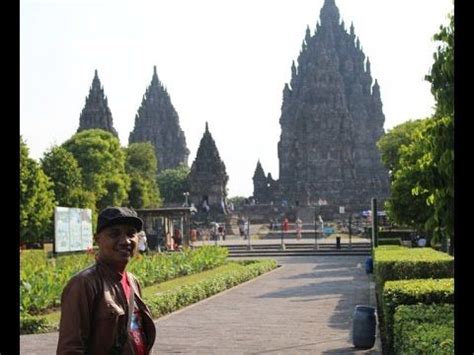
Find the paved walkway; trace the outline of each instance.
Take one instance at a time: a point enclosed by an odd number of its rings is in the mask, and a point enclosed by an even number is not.
[[[372,350],[358,350],[353,348],[350,335],[354,306],[360,304],[376,305],[369,279],[364,270],[365,257],[355,256],[300,256],[298,257],[280,257],[276,258],[282,267],[253,280],[157,320],[157,340],[153,350],[157,354],[333,354],[381,354],[379,340]],[[57,332],[52,334],[20,336],[21,354],[54,354],[57,338]]]

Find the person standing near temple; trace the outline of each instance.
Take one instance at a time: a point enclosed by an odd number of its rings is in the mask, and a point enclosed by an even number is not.
[[[299,240],[301,239],[302,226],[303,226],[302,220],[298,217],[296,220],[295,225],[296,223],[296,239]]]
[[[149,309],[142,299],[140,286],[135,276],[126,270],[127,265],[136,252],[138,241],[138,233],[142,230],[143,222],[132,209],[124,207],[108,207],[100,212],[94,238],[99,248],[95,264],[74,275],[65,286],[61,298],[61,315],[57,351],[57,355],[76,354],[101,354],[146,355],[150,354],[156,335],[156,329]]]

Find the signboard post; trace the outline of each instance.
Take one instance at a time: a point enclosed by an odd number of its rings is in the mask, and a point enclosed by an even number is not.
[[[55,207],[55,226],[54,253],[81,251],[91,248],[93,244],[92,221],[92,213],[90,209],[86,209],[62,207]]]

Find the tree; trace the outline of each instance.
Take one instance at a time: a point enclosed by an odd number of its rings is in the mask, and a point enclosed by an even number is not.
[[[440,117],[445,116],[452,116],[454,112],[454,15],[452,13],[448,15],[449,21],[448,26],[441,25],[438,33],[433,36],[433,40],[440,42],[438,46],[437,52],[434,53],[434,62],[431,69],[430,74],[426,75],[425,79],[431,83],[431,90],[436,102],[436,116]]]
[[[440,32],[435,35],[434,39],[441,42],[434,56],[434,63],[429,74],[425,77],[432,85],[431,89],[436,101],[436,114],[431,118],[421,121],[419,126],[410,127],[411,123],[398,126],[379,141],[378,145],[381,150],[383,162],[392,172],[392,193],[386,206],[390,216],[397,222],[404,222],[408,224],[427,231],[432,235],[432,242],[440,242],[445,246],[450,239],[453,247],[454,223],[454,89],[454,16],[449,14],[450,22],[448,26],[440,26]]]
[[[453,253],[454,219],[454,124],[453,115],[442,117],[435,117],[429,121],[426,131],[425,151],[423,156],[418,162],[418,167],[423,172],[424,179],[419,181],[413,191],[415,195],[423,194],[427,195],[426,200],[427,204],[434,210],[426,223],[426,228],[433,232],[433,241],[442,243],[445,250],[448,239],[451,243],[451,248],[450,253]]]
[[[126,158],[125,168],[131,180],[130,188],[128,194],[129,205],[135,208],[142,208],[159,207],[162,202],[156,180],[157,170],[157,162],[154,147],[150,142],[145,143],[133,143],[125,150]]]
[[[157,180],[160,191],[163,197],[165,203],[181,203],[184,201],[183,192],[189,192],[188,175],[189,177],[190,170],[187,166],[181,165],[174,169],[166,169],[161,172],[158,176]]]
[[[44,173],[37,162],[29,157],[29,149],[20,135],[20,238],[22,242],[41,242],[50,236],[45,234],[52,229],[54,206],[54,197],[53,184]]]
[[[390,175],[393,181],[395,172],[400,169],[400,157],[401,153],[400,151],[402,147],[410,145],[413,141],[416,130],[424,125],[424,120],[419,119],[414,121],[410,120],[394,127],[390,130],[376,143],[381,155],[382,162],[389,171]]]
[[[63,147],[57,146],[50,149],[50,151],[46,152],[41,160],[41,166],[46,175],[51,179],[54,184],[54,192],[57,205],[66,207],[89,208],[95,213],[95,195],[91,192],[84,189],[81,170],[76,160],[72,154]]]
[[[109,206],[119,206],[128,204],[128,192],[130,185],[130,179],[125,170],[125,154],[120,145],[119,139],[109,132],[99,129],[83,130],[77,133],[61,146],[71,153],[77,161],[82,172],[84,186],[86,190],[95,194],[97,211]]]
[[[448,17],[450,23],[446,26],[440,26],[440,31],[432,38],[440,42],[437,51],[434,55],[434,62],[430,74],[425,77],[431,84],[431,89],[436,101],[436,113],[427,131],[428,135],[427,149],[422,167],[428,177],[426,186],[420,186],[417,191],[425,189],[431,192],[426,202],[434,207],[434,213],[427,223],[434,232],[434,238],[445,245],[448,239],[451,243],[450,253],[453,253],[454,219],[454,17],[452,12]]]
[[[387,199],[385,207],[388,215],[391,220],[400,225],[407,225],[415,228],[421,231],[427,231],[426,222],[433,213],[433,209],[428,206],[426,200],[429,193],[421,189],[417,195],[413,190],[422,182],[426,179],[422,168],[419,163],[420,159],[424,156],[426,141],[425,134],[426,128],[429,123],[429,119],[416,121],[416,128],[410,123],[400,125],[393,128],[384,138],[384,142],[380,143],[382,155],[393,153],[395,147],[384,143],[390,142],[393,143],[399,141],[405,142],[399,148],[396,153],[397,157],[393,165],[391,191],[391,196]],[[393,134],[402,139],[394,139],[391,135]],[[384,159],[384,163],[389,159]],[[400,133],[405,132],[404,136]]]

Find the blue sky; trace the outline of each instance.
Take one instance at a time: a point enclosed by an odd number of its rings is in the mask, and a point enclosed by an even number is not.
[[[53,145],[61,144],[77,130],[81,112],[96,68],[103,86],[122,145],[127,146],[129,133],[133,128],[135,116],[156,65],[159,78],[167,88],[185,134],[190,153],[189,166],[193,161],[207,121],[229,175],[229,196],[253,194],[252,176],[259,158],[266,173],[278,178],[277,144],[281,133],[279,123],[283,86],[290,78],[292,61],[297,59],[307,25],[313,33],[324,0],[67,0],[20,0],[20,132],[29,146],[31,156],[37,160]],[[437,44],[431,40],[441,24],[447,24],[447,13],[453,9],[453,0],[335,0],[347,28],[352,21],[365,54],[370,58],[372,75],[380,83],[386,130],[409,119],[423,118],[432,114],[434,103],[429,84],[423,79],[430,69]]]

